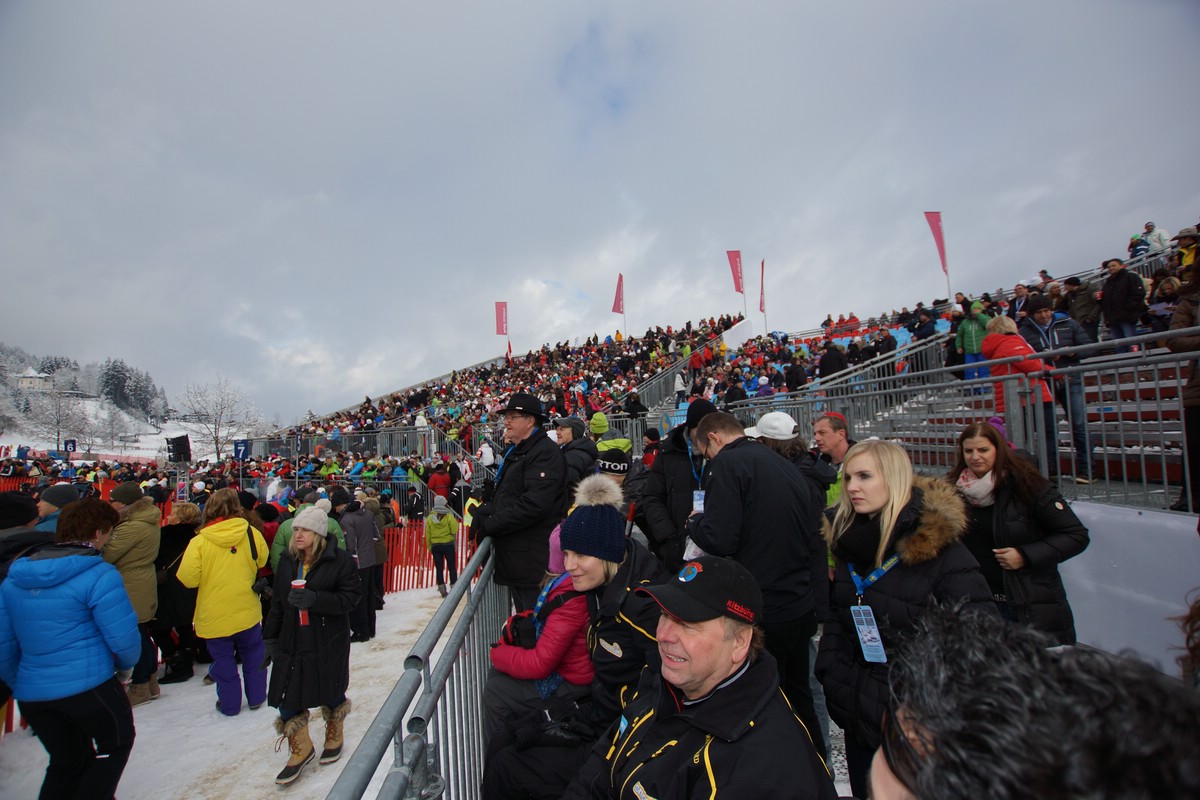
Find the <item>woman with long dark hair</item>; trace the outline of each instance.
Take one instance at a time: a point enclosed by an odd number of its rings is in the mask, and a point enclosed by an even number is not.
[[[963,541],[979,563],[1001,615],[1010,621],[1028,624],[1053,636],[1058,644],[1074,644],[1076,638],[1073,617],[1057,565],[1085,550],[1089,543],[1088,532],[1054,484],[1045,478],[1028,460],[1016,455],[996,429],[986,422],[968,425],[957,440],[957,462],[946,477],[967,503],[968,527]]]
[[[874,752],[880,745],[882,719],[889,700],[887,653],[893,651],[932,604],[963,600],[983,613],[996,614],[990,592],[976,562],[960,540],[967,523],[962,500],[942,481],[914,476],[909,456],[896,444],[874,439],[851,446],[843,463],[843,490],[837,505],[826,511],[823,531],[836,561],[830,616],[821,639],[815,671],[824,688],[829,715],[845,732],[847,765],[855,797],[866,798],[867,775]]]

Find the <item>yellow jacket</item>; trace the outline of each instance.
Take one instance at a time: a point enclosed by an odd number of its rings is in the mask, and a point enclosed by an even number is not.
[[[251,588],[259,569],[267,563],[268,549],[265,539],[242,518],[229,518],[211,524],[201,529],[188,545],[178,568],[178,579],[184,586],[198,589],[194,622],[197,635],[204,638],[218,638],[232,635],[248,629],[262,621],[262,609],[258,596]],[[250,552],[248,533],[253,536],[258,558],[254,562]]]

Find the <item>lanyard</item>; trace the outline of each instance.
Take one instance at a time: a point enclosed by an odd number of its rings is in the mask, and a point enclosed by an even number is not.
[[[690,436],[685,431],[684,436],[687,448],[689,465],[696,483],[698,489],[702,484],[700,476],[697,473],[695,467],[695,462],[692,450],[692,445]]]
[[[511,444],[509,447],[501,457],[500,464],[496,474],[495,481],[498,484],[502,473],[506,463],[507,458],[517,446],[517,444]],[[535,428],[535,433],[539,429]]]
[[[848,564],[849,573],[856,587],[859,605],[861,604],[863,595],[866,589],[880,579],[892,568],[898,563],[899,558],[898,554],[894,554],[864,579],[859,576],[853,564]]]
[[[541,591],[533,609],[532,614],[535,626],[535,634],[540,636],[543,623],[539,618],[538,615],[550,594],[567,579],[570,575],[564,572],[550,584]]]

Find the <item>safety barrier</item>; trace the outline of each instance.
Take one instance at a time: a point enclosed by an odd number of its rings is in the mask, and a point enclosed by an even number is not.
[[[485,539],[462,571],[463,579],[451,590],[404,661],[404,672],[370,725],[327,796],[335,800],[363,798],[390,745],[394,748],[392,762],[377,798],[423,797],[476,798],[483,768],[482,690],[489,667],[489,644],[494,641],[509,609],[507,594],[494,584],[491,539]],[[440,651],[436,663],[432,660],[436,649]]]
[[[426,546],[423,520],[406,520],[401,525],[385,528],[384,539],[387,546],[388,556],[384,572],[384,593],[434,587],[436,580],[432,559]],[[456,564],[461,566],[467,563],[475,551],[475,545],[470,540],[466,526],[460,521],[456,544]]]

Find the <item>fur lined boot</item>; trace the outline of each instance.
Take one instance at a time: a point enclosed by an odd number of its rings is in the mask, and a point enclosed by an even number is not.
[[[287,785],[297,779],[304,767],[316,757],[315,749],[308,732],[308,725],[310,717],[309,711],[305,710],[285,722],[279,718],[275,718],[275,728],[280,737],[276,745],[276,753],[280,750],[284,741],[289,741],[290,757],[284,769],[277,775],[275,782],[280,785]]]
[[[437,584],[437,588],[439,595],[443,598],[447,597],[448,594],[446,585],[442,583]]]
[[[159,686],[159,681],[156,672],[152,672],[149,678],[149,682],[148,682],[150,698],[152,699],[158,699],[161,695],[161,690]]]
[[[324,748],[320,756],[319,763],[323,765],[335,762],[340,759],[343,747],[344,735],[344,719],[351,710],[351,702],[348,698],[334,709],[323,705],[320,709],[326,724]]]

